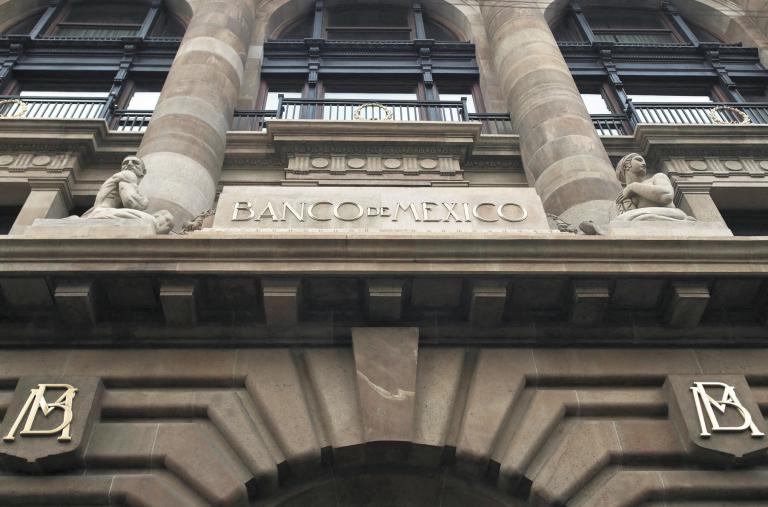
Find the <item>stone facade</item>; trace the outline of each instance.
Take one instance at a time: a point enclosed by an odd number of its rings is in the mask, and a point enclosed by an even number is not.
[[[765,209],[768,168],[768,125],[638,124],[631,135],[599,136],[550,27],[564,14],[564,2],[424,3],[425,13],[456,27],[474,44],[478,78],[486,106],[509,108],[514,133],[489,134],[480,121],[269,120],[262,131],[230,129],[234,109],[256,108],[265,48],[275,30],[316,7],[301,1],[168,0],[166,6],[187,22],[187,29],[146,132],[117,132],[102,119],[0,118],[0,204],[20,208],[8,234],[0,237],[0,505],[260,506],[500,506],[768,505],[768,239],[734,234],[720,209]],[[159,235],[147,224],[86,218],[100,190],[125,157],[139,154],[147,175],[134,182],[150,213],[168,209],[176,220],[171,234]],[[653,201],[692,219],[689,224],[609,222],[617,197],[632,198],[616,177],[615,163],[635,152],[671,193]],[[695,0],[679,1],[680,12],[725,41],[766,48],[765,7],[739,1],[719,9]],[[0,0],[0,21],[22,19],[46,3]],[[601,233],[587,236],[577,227],[585,222]],[[428,68],[429,44],[423,44],[420,65]]]

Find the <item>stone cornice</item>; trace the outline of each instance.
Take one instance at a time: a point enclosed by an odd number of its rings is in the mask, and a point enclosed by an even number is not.
[[[699,276],[768,275],[768,239],[746,237],[723,239],[618,239],[561,235],[518,236],[474,235],[359,235],[351,236],[323,234],[239,235],[201,232],[189,237],[152,237],[137,239],[94,238],[82,239],[28,239],[21,237],[0,237],[0,273],[7,275],[27,275],[31,273],[102,272],[212,273],[313,274],[412,274],[451,275],[464,274],[501,276],[521,274],[541,275],[660,276],[694,277]]]

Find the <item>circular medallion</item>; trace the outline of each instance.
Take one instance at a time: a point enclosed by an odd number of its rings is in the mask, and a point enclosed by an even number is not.
[[[5,166],[9,165],[14,161],[14,157],[10,155],[0,155],[0,166]]]
[[[765,170],[768,170],[768,161],[761,161],[759,164],[760,167]]]
[[[743,165],[740,161],[730,160],[732,161],[728,161],[724,162],[725,167],[729,170],[732,171],[738,171],[743,169]]]
[[[367,162],[363,159],[359,158],[352,158],[347,160],[347,164],[349,168],[355,169],[359,169],[365,166]]]
[[[437,167],[438,163],[436,160],[432,159],[421,159],[419,162],[420,167],[424,169],[433,169]]]
[[[312,167],[319,169],[322,169],[327,167],[330,163],[330,162],[327,158],[323,158],[319,157],[321,158],[316,158],[312,159],[310,163]]]
[[[46,155],[38,155],[33,158],[31,162],[33,166],[43,166],[49,164],[51,161],[51,157]]]
[[[390,159],[387,159],[383,160],[383,164],[385,168],[390,169],[397,169],[402,166],[402,161],[399,159],[388,158]]]
[[[698,160],[694,160],[688,162],[689,167],[693,170],[698,171],[703,171],[707,169],[708,167],[707,163],[704,161]]]

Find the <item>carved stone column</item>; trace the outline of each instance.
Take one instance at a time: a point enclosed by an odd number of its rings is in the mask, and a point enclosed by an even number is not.
[[[601,223],[608,222],[608,209],[620,190],[613,168],[545,18],[539,8],[511,7],[508,2],[492,3],[481,6],[501,87],[515,126],[520,135],[523,162],[529,182],[535,186],[547,211],[561,216],[565,221],[575,224],[587,219]]]
[[[174,214],[177,227],[187,220],[212,206],[225,154],[226,136],[240,89],[255,16],[253,0],[210,0],[200,2],[188,28],[164,86],[152,119],[143,139],[138,155],[144,160],[148,170],[140,188],[150,201],[150,211],[166,209]]]

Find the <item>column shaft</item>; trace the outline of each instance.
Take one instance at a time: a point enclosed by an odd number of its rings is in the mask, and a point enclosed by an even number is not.
[[[566,221],[576,224],[584,220],[593,220],[602,224],[608,220],[608,210],[620,190],[613,168],[545,18],[539,8],[511,7],[507,4],[492,3],[481,7],[493,53],[500,84],[516,128],[520,135],[523,162],[529,182],[534,185],[542,199],[546,211],[559,215]]]
[[[208,0],[199,4],[185,35],[164,86],[152,119],[144,137],[138,153],[148,167],[140,189],[149,197],[151,210],[167,209],[174,215],[177,226],[212,206],[224,158],[227,133],[239,92],[255,17],[253,0]]]

